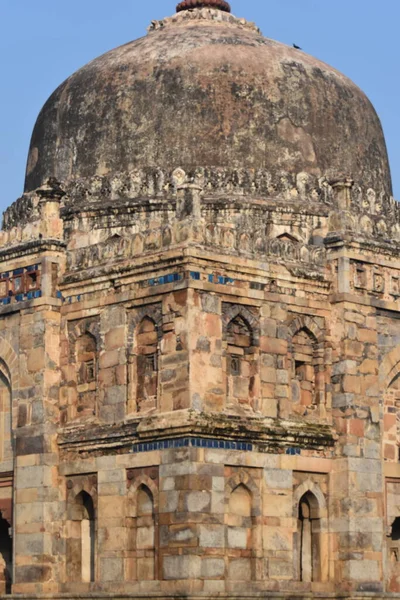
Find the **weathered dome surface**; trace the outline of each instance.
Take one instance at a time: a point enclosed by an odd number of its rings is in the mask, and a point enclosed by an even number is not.
[[[27,169],[25,191],[32,191],[52,176],[64,182],[73,180],[149,167],[174,170],[178,166],[188,170],[198,167],[222,167],[266,170],[272,174],[305,172],[318,177],[342,174],[351,177],[364,187],[391,194],[391,180],[385,142],[379,119],[369,100],[354,83],[337,71],[307,54],[263,37],[255,26],[221,11],[198,9],[193,11],[184,11],[164,21],[155,23],[147,36],[111,51],[88,64],[63,83],[50,98],[40,113],[33,133]]]

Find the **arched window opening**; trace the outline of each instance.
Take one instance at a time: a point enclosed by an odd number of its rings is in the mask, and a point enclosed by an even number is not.
[[[145,317],[141,322],[137,330],[137,387],[136,392],[137,408],[137,412],[144,412],[156,407],[158,380],[158,339],[156,325],[152,319]]]
[[[320,522],[318,501],[312,492],[307,492],[301,499],[299,503],[298,520],[298,556],[299,562],[298,569],[300,582],[312,582],[321,581],[321,543],[320,536],[321,526]]]
[[[2,514],[0,511],[0,593],[11,594],[12,589],[12,539],[10,534],[11,526],[9,522],[5,519],[4,519]]]
[[[147,486],[143,484],[136,490],[136,516],[128,519],[128,526],[129,543],[128,552],[128,579],[143,581],[154,580],[156,577],[156,519],[153,494]]]
[[[237,579],[246,579],[250,581],[254,578],[254,566],[252,558],[253,544],[252,494],[244,484],[240,484],[230,494],[226,519],[226,549],[228,560],[229,577],[234,580]],[[236,569],[240,563],[240,570]]]
[[[67,576],[70,581],[75,582],[91,583],[95,581],[96,547],[96,527],[95,510],[93,500],[90,494],[83,490],[75,497],[70,509],[70,516],[67,546]]]
[[[78,394],[76,412],[78,416],[93,416],[96,412],[96,395],[97,363],[97,348],[96,339],[91,334],[87,333],[77,339],[75,348],[76,354],[77,376],[77,390]]]
[[[304,327],[293,336],[291,343],[292,386],[291,384],[293,406],[298,408],[298,412],[304,414],[310,410],[314,410],[316,406],[320,403],[324,383],[323,378],[320,377],[318,361],[318,345],[317,341],[311,333]]]
[[[92,498],[87,492],[83,491],[77,496],[77,503],[82,506],[81,521],[81,573],[83,582],[95,582],[95,512]]]
[[[255,394],[255,386],[256,364],[252,332],[251,328],[248,324],[240,315],[228,322],[227,331],[227,363],[228,397],[230,402],[246,405],[253,405]]]

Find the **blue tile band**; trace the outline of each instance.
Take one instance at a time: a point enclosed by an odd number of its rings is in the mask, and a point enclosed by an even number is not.
[[[286,453],[287,455],[296,456],[301,455],[301,449],[299,448],[293,448],[291,447],[286,449]]]
[[[253,451],[253,444],[246,442],[240,442],[202,438],[189,438],[170,439],[152,442],[140,443],[134,444],[133,449],[133,453],[138,453],[175,448],[191,447],[228,450],[249,451]]]
[[[142,281],[140,285],[144,287],[151,286],[165,285],[166,284],[175,282],[180,281],[184,278],[182,273],[172,273],[170,274]]]

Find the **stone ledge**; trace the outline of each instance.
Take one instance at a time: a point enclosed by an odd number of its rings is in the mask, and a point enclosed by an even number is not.
[[[209,439],[217,439],[242,443],[252,441],[254,451],[264,452],[279,451],[293,454],[301,449],[325,450],[333,447],[337,437],[330,425],[323,424],[275,419],[253,416],[241,416],[189,411],[180,411],[176,413],[161,414],[118,425],[103,426],[86,424],[59,431],[59,446],[66,451],[94,452],[94,451],[120,448],[139,443],[149,444],[163,440],[194,437]]]

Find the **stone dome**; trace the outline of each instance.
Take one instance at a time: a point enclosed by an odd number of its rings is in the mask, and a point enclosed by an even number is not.
[[[27,168],[25,192],[33,191],[51,176],[65,182],[150,167],[171,171],[178,167],[188,170],[201,167],[267,170],[273,177],[304,172],[317,177],[333,177],[344,174],[354,179],[360,186],[391,194],[391,179],[385,142],[379,118],[366,96],[354,83],[336,70],[301,51],[263,37],[257,27],[222,10],[204,7],[184,11],[185,3],[181,3],[181,10],[174,16],[152,24],[146,36],[111,51],[89,63],[64,82],[53,94],[42,109],[33,132]]]

